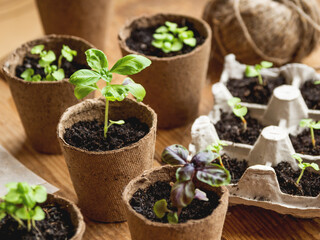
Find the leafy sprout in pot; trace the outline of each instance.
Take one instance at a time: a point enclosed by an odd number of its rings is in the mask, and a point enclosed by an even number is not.
[[[32,48],[31,51],[32,54],[39,54],[40,56],[39,65],[44,68],[44,71],[46,75],[45,79],[41,79],[41,78],[40,74],[38,74],[34,75],[34,69],[30,68],[26,69],[21,75],[21,79],[22,78],[27,81],[38,82],[43,80],[50,81],[57,81],[61,80],[65,78],[65,74],[63,69],[61,67],[62,63],[62,59],[64,58],[68,61],[71,62],[73,61],[73,57],[77,55],[77,51],[71,49],[67,45],[63,45],[62,49],[61,50],[61,54],[58,59],[58,66],[53,64],[52,63],[56,60],[56,56],[54,52],[51,50],[48,51],[44,50],[44,45],[37,45]]]
[[[207,146],[206,150],[211,151],[218,154],[218,158],[221,166],[224,167],[221,156],[220,152],[222,151],[224,146],[228,146],[228,144],[223,141],[219,140],[218,139],[217,144],[212,144],[208,146]]]
[[[15,182],[5,185],[9,192],[1,199],[0,197],[0,221],[7,215],[11,216],[15,220],[18,222],[20,227],[25,227],[23,220],[27,221],[27,228],[29,232],[33,226],[35,229],[36,227],[35,221],[40,221],[45,219],[45,214],[41,207],[36,204],[39,203],[44,203],[47,199],[47,194],[46,189],[42,186],[33,186],[23,182]]]
[[[109,71],[108,66],[108,61],[106,56],[102,51],[95,49],[90,49],[85,52],[88,65],[92,68],[92,70],[84,69],[79,70],[72,74],[69,81],[76,86],[74,92],[75,96],[79,99],[86,97],[90,93],[95,90],[99,90],[106,100],[105,109],[104,132],[104,137],[107,138],[108,129],[112,124],[116,124],[120,125],[124,124],[124,120],[114,121],[108,120],[109,106],[109,101],[123,101],[128,95],[130,93],[135,97],[138,102],[142,101],[146,94],[146,92],[142,85],[136,83],[130,78],[125,79],[122,84],[110,84],[113,77],[113,72],[122,75],[132,75],[138,73],[150,65],[151,61],[147,58],[142,56],[133,54],[125,56],[117,61]],[[106,86],[101,89],[98,88],[97,82],[101,79],[106,82]]]
[[[240,118],[243,123],[243,131],[245,132],[247,129],[247,122],[245,118],[244,118],[248,111],[247,107],[241,105],[241,99],[236,97],[234,97],[228,100],[228,104],[231,108],[232,106],[232,110],[235,115],[236,116]]]
[[[300,127],[306,127],[310,129],[311,139],[313,147],[314,149],[316,146],[316,141],[314,135],[314,129],[320,129],[320,121],[316,122],[311,119],[302,119],[300,122]]]
[[[298,161],[299,163],[298,165],[301,170],[301,172],[296,182],[297,185],[299,185],[299,183],[303,175],[306,168],[308,167],[312,167],[314,170],[319,171],[319,167],[318,164],[314,163],[304,163],[301,157],[297,154],[293,154],[292,157]]]
[[[263,61],[259,64],[254,65],[256,66],[251,66],[247,65],[246,68],[245,72],[245,76],[250,77],[258,77],[259,83],[260,85],[264,85],[263,79],[261,74],[261,70],[264,69],[271,68],[273,65],[273,63],[267,61]]]
[[[179,28],[177,23],[167,21],[166,20],[165,25],[161,26],[155,30],[155,34],[154,32],[153,37],[152,45],[157,48],[161,49],[164,53],[175,52],[179,51],[183,48],[184,44],[189,46],[191,47],[195,47],[196,45],[196,38],[195,40],[193,31],[189,30],[187,26]]]
[[[167,207],[167,203],[165,199],[162,199],[156,202],[153,209],[158,218],[163,218],[166,214],[169,223],[178,223],[180,214],[183,208],[187,207],[191,203],[193,199],[197,199],[205,201],[208,201],[206,193],[196,188],[195,183],[197,180],[213,187],[217,187],[229,184],[231,179],[229,171],[217,164],[211,163],[220,156],[218,154],[211,151],[205,151],[197,153],[189,162],[188,157],[189,153],[186,148],[180,145],[171,145],[164,150],[161,156],[163,162],[173,165],[183,165],[176,170],[176,182],[173,184],[170,197],[172,210]]]

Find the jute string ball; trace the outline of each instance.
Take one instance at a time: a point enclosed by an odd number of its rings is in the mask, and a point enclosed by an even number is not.
[[[213,31],[212,52],[212,58],[223,63],[223,57],[230,53],[234,53],[239,61],[249,64],[254,64],[264,60],[270,61],[278,65],[282,65],[289,62],[298,62],[304,57],[311,53],[316,47],[318,43],[320,35],[320,14],[319,7],[316,0],[210,0],[206,6],[202,17],[209,23]]]

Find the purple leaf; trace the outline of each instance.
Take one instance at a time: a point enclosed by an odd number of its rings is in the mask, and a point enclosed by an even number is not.
[[[193,164],[188,163],[182,167],[178,168],[176,172],[176,179],[178,182],[182,182],[186,181],[191,180],[195,171]]]
[[[209,164],[205,166],[197,169],[197,171],[196,176],[198,180],[207,184],[211,186],[217,187],[222,185],[226,185],[229,184],[231,179],[229,171],[217,164]]]
[[[193,157],[191,161],[193,163],[197,166],[203,166],[207,164],[212,162],[214,159],[218,158],[219,154],[215,153],[214,153],[211,151],[206,150],[198,153],[194,156]]]
[[[172,202],[173,203],[171,204],[179,209],[180,208],[186,207],[189,203],[190,204],[193,199],[195,195],[195,187],[192,181],[188,181],[184,182],[176,182],[172,188],[170,197]]]
[[[206,193],[200,190],[201,189],[196,189],[195,192],[195,197],[193,198],[204,201],[209,201],[209,199],[207,197]]]
[[[180,145],[175,144],[165,148],[163,152],[162,153],[161,158],[163,162],[173,165],[179,165],[186,164],[187,162],[187,158],[189,153],[187,149],[184,147]]]

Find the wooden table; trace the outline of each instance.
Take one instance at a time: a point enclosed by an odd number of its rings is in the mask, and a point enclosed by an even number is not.
[[[77,200],[64,159],[62,155],[46,155],[35,152],[30,145],[26,137],[8,86],[5,82],[0,80],[0,144],[30,169],[62,190],[57,193],[73,201]],[[320,219],[308,220],[285,216],[269,211],[254,207],[240,206],[229,207],[222,238],[230,240],[237,239],[278,239],[301,239],[305,240],[320,239]],[[38,37],[43,34],[35,4],[32,0],[0,0],[0,27],[1,31],[0,46],[0,59],[25,41]],[[114,63],[121,55],[117,42],[117,31],[124,23],[127,18],[146,13],[167,12],[182,13],[200,17],[206,0],[160,0],[115,0],[114,5],[114,10],[106,52],[110,61]],[[127,223],[109,224],[98,223],[85,219],[87,226],[84,239],[89,240],[107,239],[128,240],[130,236]],[[158,130],[154,166],[159,166],[160,155],[164,147],[177,142],[186,146],[190,143],[190,125],[176,129],[170,130]],[[210,91],[209,81],[203,92],[200,114],[207,114],[212,106],[213,100]],[[313,66],[319,66],[320,49],[303,62]],[[210,79],[214,81],[218,79]]]

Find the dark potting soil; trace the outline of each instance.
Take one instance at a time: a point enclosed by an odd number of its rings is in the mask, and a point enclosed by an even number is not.
[[[205,37],[201,36],[199,32],[195,29],[192,23],[185,20],[183,24],[179,24],[179,28],[180,27],[188,26],[188,30],[192,30],[196,39],[196,47],[191,47],[186,45],[179,51],[176,52],[164,53],[161,49],[153,47],[151,43],[153,39],[153,35],[156,29],[162,25],[145,28],[133,29],[130,36],[126,39],[126,43],[129,48],[135,51],[142,53],[146,55],[160,57],[170,57],[183,54],[189,53],[197,47],[201,45],[205,41]]]
[[[167,182],[158,181],[144,190],[140,189],[135,193],[130,201],[130,204],[135,211],[141,214],[151,221],[156,222],[168,223],[167,218],[165,217],[161,219],[157,218],[153,211],[153,206],[157,201],[165,198],[168,204],[168,208],[172,210],[177,210],[171,207],[171,202],[170,197],[171,187],[169,183]],[[183,208],[181,213],[179,217],[179,223],[184,223],[191,219],[201,219],[206,217],[210,215],[213,211],[219,204],[220,197],[216,193],[212,192],[206,192],[209,201],[203,201],[195,199],[185,208]]]
[[[259,136],[263,128],[263,126],[257,120],[250,117],[248,113],[245,117],[247,124],[247,129],[244,133],[243,128],[243,124],[240,118],[236,117],[233,113],[224,112],[220,109],[221,115],[221,119],[214,125],[217,131],[219,138],[223,140],[226,140],[238,143],[242,143],[246,144],[253,145]]]
[[[68,212],[59,206],[53,205],[45,205],[43,208],[46,214],[46,218],[41,221],[36,221],[36,226],[38,230],[34,228],[29,232],[26,228],[20,227],[18,223],[11,217],[7,216],[0,221],[0,240],[64,240],[69,239],[75,234],[75,230],[73,226]]]
[[[305,129],[305,130],[296,136],[289,134],[292,144],[296,152],[303,154],[314,155],[320,155],[320,130],[315,130],[314,128],[314,135],[316,142],[316,147],[314,148],[312,144],[310,131],[309,129]]]
[[[241,80],[235,79],[230,79],[227,83],[227,87],[232,95],[240,98],[242,102],[256,103],[261,104],[267,104],[275,88],[286,83],[285,78],[281,76],[274,79],[263,78],[265,85],[260,85],[257,77],[245,77]]]
[[[309,109],[316,109],[320,110],[320,84],[316,85],[314,84],[312,80],[307,80],[303,85],[300,90],[301,90],[301,93]]]
[[[296,183],[301,171],[300,169],[296,171],[292,169],[291,165],[287,162],[281,162],[274,168],[277,176],[281,191],[288,194],[294,195],[305,196],[309,196],[316,197],[320,192],[320,175],[316,173],[309,171],[306,169],[298,185]]]
[[[80,121],[75,124],[70,128],[66,129],[64,136],[64,140],[69,144],[76,147],[90,151],[106,151],[110,150],[119,149],[132,144],[138,141],[142,138],[149,132],[149,128],[146,123],[142,123],[136,118],[131,118],[124,120],[126,122],[122,125],[118,125],[114,124],[109,127],[107,135],[107,138],[104,138],[104,123],[96,120],[92,121]]]
[[[45,69],[38,64],[39,60],[39,58],[30,56],[26,56],[23,61],[23,64],[16,67],[16,77],[22,78],[21,77],[21,75],[26,69],[31,68],[34,70],[34,74],[40,74],[43,80],[46,76],[44,70]],[[69,77],[75,72],[80,69],[86,69],[90,68],[86,65],[83,65],[78,63],[74,61],[70,62],[67,61],[63,58],[61,66],[64,70],[66,79],[67,78],[71,78]],[[57,61],[56,61],[52,64],[57,65]]]
[[[231,178],[231,183],[234,184],[238,182],[247,168],[248,168],[248,162],[245,160],[239,161],[235,158],[230,158],[228,155],[224,154],[220,157],[222,157],[222,161],[225,168],[230,172]],[[218,159],[214,161],[214,163],[219,164],[220,164],[219,160]]]

